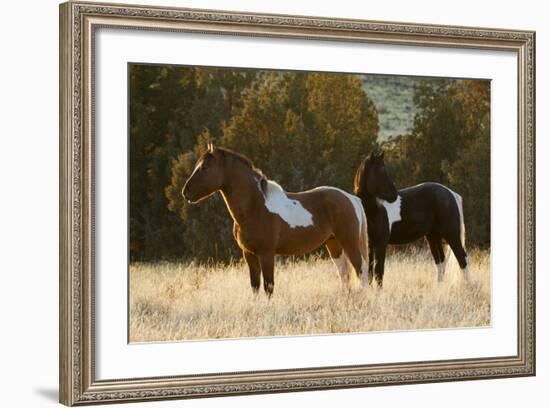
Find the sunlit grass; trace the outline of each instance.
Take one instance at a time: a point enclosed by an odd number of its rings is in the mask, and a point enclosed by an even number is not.
[[[319,258],[278,262],[276,266],[274,296],[269,300],[262,291],[257,297],[251,293],[247,266],[239,262],[229,266],[200,266],[190,263],[135,263],[130,266],[130,338],[132,342],[315,334],[486,326],[490,324],[491,285],[490,280],[489,253],[478,251],[469,254],[471,282],[464,282],[454,261],[450,262],[444,282],[437,283],[435,265],[426,251],[393,252],[387,262],[383,290],[373,288],[361,289],[357,279],[353,279],[351,292],[341,290],[337,272],[331,260]]]

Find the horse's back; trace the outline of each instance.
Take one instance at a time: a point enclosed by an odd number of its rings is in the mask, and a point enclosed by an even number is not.
[[[437,229],[443,234],[448,227],[454,229],[460,226],[460,216],[461,196],[449,188],[441,184],[432,182],[428,182],[398,190],[399,194],[402,198],[402,214],[404,222],[423,224],[427,230]]]
[[[446,205],[450,203],[455,203],[457,198],[459,195],[448,187],[438,183],[432,182],[427,182],[417,185],[408,187],[401,189],[398,193],[404,200],[420,202],[426,207]]]
[[[362,211],[361,202],[357,197],[338,189],[329,187],[324,187],[297,193],[285,192],[289,200],[296,201],[308,212],[312,214],[312,224],[307,226],[292,226],[285,222],[282,223],[278,236],[277,253],[286,255],[307,253],[319,247],[332,237],[344,234],[353,240],[357,240],[361,232],[361,223],[363,219],[356,221],[357,217],[361,217]],[[358,228],[349,228],[353,224]],[[358,216],[358,209],[361,213]]]
[[[356,218],[359,227],[365,220],[364,212],[360,198],[356,196],[338,188],[329,186],[322,186],[307,191],[296,193],[288,193],[290,198],[299,200],[306,208],[310,208],[315,212],[322,213],[325,218],[335,222],[343,222],[342,218]]]

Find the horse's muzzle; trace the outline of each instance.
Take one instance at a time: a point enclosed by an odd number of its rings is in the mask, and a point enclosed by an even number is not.
[[[194,198],[192,192],[189,191],[189,188],[187,188],[187,182],[182,190],[182,195],[186,201],[190,204],[197,204],[200,200],[201,202],[201,198]]]
[[[189,196],[188,185],[186,182],[182,190],[182,196],[191,204],[193,204],[193,202]]]

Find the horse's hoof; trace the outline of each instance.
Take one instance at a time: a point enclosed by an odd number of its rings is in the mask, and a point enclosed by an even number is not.
[[[271,297],[273,293],[274,288],[274,284],[272,283],[268,283],[264,285],[264,290],[269,299]]]

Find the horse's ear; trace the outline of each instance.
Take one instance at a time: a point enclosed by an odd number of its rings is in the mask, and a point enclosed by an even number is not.
[[[376,159],[376,155],[374,151],[373,151],[369,154],[368,159],[368,161],[372,162],[373,161]]]
[[[383,151],[379,154],[378,159],[381,161],[385,160],[384,159],[384,151]]]

